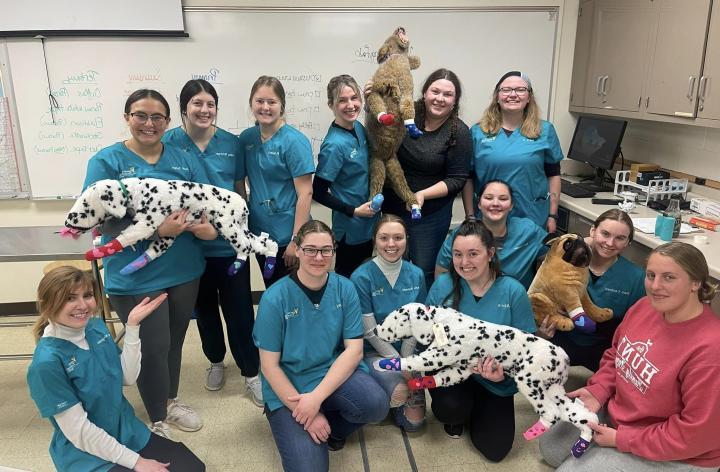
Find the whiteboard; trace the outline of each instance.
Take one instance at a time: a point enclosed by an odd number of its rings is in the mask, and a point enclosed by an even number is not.
[[[316,154],[333,116],[326,104],[326,84],[333,75],[349,73],[362,85],[376,69],[376,50],[398,25],[406,26],[413,53],[421,58],[422,66],[413,72],[417,97],[427,74],[443,66],[457,73],[463,85],[461,116],[469,126],[477,121],[488,104],[497,79],[508,70],[520,69],[529,75],[544,115],[548,114],[556,43],[557,7],[497,10],[463,8],[423,10],[287,11],[238,10],[222,11],[185,10],[185,23],[189,38],[155,39],[46,39],[47,77],[40,41],[25,39],[6,40],[33,198],[73,197],[80,192],[88,159],[99,149],[129,137],[123,117],[124,100],[136,88],[154,88],[163,93],[171,104],[172,127],[180,124],[177,101],[180,89],[189,78],[203,78],[214,84],[219,94],[218,125],[236,134],[254,124],[248,104],[250,87],[259,75],[274,75],[281,79],[287,94],[286,120],[308,136]],[[50,112],[47,79],[60,108]],[[507,35],[508,25],[521,34]]]

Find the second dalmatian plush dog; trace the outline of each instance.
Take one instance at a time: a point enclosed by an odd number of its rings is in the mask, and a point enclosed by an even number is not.
[[[570,422],[580,429],[581,435],[570,451],[576,457],[581,456],[589,446],[593,433],[587,422],[598,422],[597,415],[588,410],[581,402],[570,400],[563,386],[568,376],[569,358],[562,349],[543,339],[514,328],[478,320],[452,309],[411,303],[389,314],[381,325],[375,328],[376,335],[389,343],[414,337],[419,344],[428,346],[425,351],[409,357],[382,359],[376,362],[374,367],[379,370],[393,370],[431,372],[436,374],[409,380],[407,385],[412,389],[443,387],[459,383],[473,375],[472,367],[489,355],[502,364],[505,373],[514,379],[520,392],[526,397],[540,417],[537,423],[524,433],[524,437],[529,440],[538,437],[560,420]]]
[[[106,244],[86,252],[86,260],[92,260],[109,256],[139,241],[151,238],[155,231],[168,215],[178,210],[188,210],[194,220],[199,220],[203,214],[219,234],[237,250],[237,260],[227,269],[230,275],[236,274],[246,262],[247,256],[252,252],[267,256],[263,276],[267,279],[273,274],[278,246],[266,233],[256,236],[248,230],[248,211],[246,201],[236,193],[212,185],[181,181],[146,178],[129,178],[120,180],[101,180],[89,186],[76,201],[67,216],[63,234],[75,237],[102,224],[109,217],[120,219],[127,215],[132,217],[132,223],[114,239]],[[121,271],[124,275],[135,272],[163,254],[175,242],[173,237],[161,237],[153,242],[145,252]]]

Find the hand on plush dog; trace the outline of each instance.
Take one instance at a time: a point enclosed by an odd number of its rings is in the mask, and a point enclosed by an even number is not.
[[[479,359],[477,365],[472,370],[484,378],[493,382],[501,382],[505,377],[502,364],[498,362],[491,356],[487,356],[483,359]]]

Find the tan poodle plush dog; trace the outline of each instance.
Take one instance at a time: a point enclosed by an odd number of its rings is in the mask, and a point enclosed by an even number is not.
[[[574,328],[586,333],[594,333],[597,322],[603,322],[612,318],[613,314],[611,309],[597,307],[590,298],[587,291],[591,250],[582,237],[575,234],[567,234],[550,239],[546,244],[551,244],[548,254],[539,269],[528,291],[530,300],[538,326],[549,316],[548,323],[555,322],[557,330],[569,331]]]
[[[412,219],[419,219],[421,215],[417,199],[409,187],[396,154],[407,131],[413,139],[423,135],[414,122],[413,81],[410,70],[419,68],[420,62],[418,57],[408,55],[410,44],[403,27],[398,27],[395,31],[383,44],[377,53],[379,66],[372,78],[372,88],[366,99],[369,111],[366,125],[370,146],[370,194],[373,198],[373,208],[379,211],[383,198],[381,194],[384,183],[387,179],[399,197],[411,207]]]

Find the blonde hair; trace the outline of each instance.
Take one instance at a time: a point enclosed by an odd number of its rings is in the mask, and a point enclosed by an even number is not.
[[[714,297],[718,288],[717,284],[710,282],[709,269],[705,258],[701,251],[692,245],[682,242],[674,241],[659,246],[652,250],[651,254],[658,254],[669,257],[675,261],[688,275],[691,280],[699,282],[700,286],[698,293],[699,300],[704,303],[710,303]]]
[[[520,130],[521,134],[527,138],[532,139],[537,139],[541,133],[541,114],[539,106],[535,99],[533,90],[529,86],[528,91],[528,102],[523,112],[523,120]],[[502,127],[502,112],[498,100],[499,86],[494,90],[491,102],[484,112],[479,122],[479,126],[485,134],[493,136],[498,134]]]
[[[351,88],[361,101],[363,96],[357,83],[353,77],[346,74],[333,77],[328,83],[327,88],[328,106],[334,106],[337,101],[342,90],[346,86]]]
[[[94,290],[94,280],[92,274],[88,271],[83,271],[71,266],[61,266],[50,271],[43,277],[38,286],[36,303],[39,316],[32,329],[36,343],[42,336],[45,328],[51,321],[56,321],[68,298],[73,291],[79,288]],[[96,306],[99,306],[98,294],[93,291]]]

